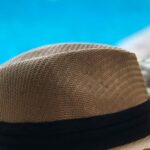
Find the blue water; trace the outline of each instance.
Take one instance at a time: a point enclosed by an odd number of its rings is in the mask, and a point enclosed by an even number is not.
[[[52,43],[67,42],[91,42],[111,44],[115,45],[118,41],[139,30],[149,25],[150,25],[150,0],[0,0],[0,63],[2,63],[16,55],[25,51],[32,48]]]

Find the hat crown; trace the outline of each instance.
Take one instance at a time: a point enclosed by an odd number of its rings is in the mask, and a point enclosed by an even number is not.
[[[97,44],[79,44],[64,44],[52,45],[36,49],[20,55],[0,66],[0,120],[8,122],[40,122],[60,120],[69,119],[89,117],[113,113],[133,107],[146,101],[148,97],[143,79],[135,54],[127,52],[114,47]]]

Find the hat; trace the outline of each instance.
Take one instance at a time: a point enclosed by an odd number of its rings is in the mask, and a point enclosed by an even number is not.
[[[145,84],[135,54],[125,51],[115,47],[97,44],[77,43],[70,43],[66,44],[59,44],[51,45],[31,50],[16,57],[1,65],[0,66],[0,150],[30,149],[53,150],[101,150],[111,149],[124,150],[140,150],[150,148],[150,101],[147,94]]]

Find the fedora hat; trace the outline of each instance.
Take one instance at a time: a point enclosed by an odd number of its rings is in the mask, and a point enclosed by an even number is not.
[[[22,54],[1,65],[0,66],[0,150],[30,149],[53,150],[101,150],[111,149],[122,150],[141,150],[150,148],[150,101],[147,93],[146,88],[137,59],[135,54],[115,47],[97,44],[77,43],[69,43],[67,44],[58,44],[37,48]]]

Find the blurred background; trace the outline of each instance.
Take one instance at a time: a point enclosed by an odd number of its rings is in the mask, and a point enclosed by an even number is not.
[[[150,32],[149,28],[150,22],[150,0],[0,0],[0,64],[1,64],[15,56],[30,49],[49,44],[53,43],[76,42],[91,42],[109,44],[113,45],[117,45],[120,47],[126,48],[126,47],[135,51],[134,48],[142,50],[143,41],[148,41],[147,44],[149,47],[150,39]],[[144,48],[146,47],[147,52],[147,48],[144,43]],[[141,44],[138,40],[142,41]],[[136,34],[134,33],[139,32]]]

